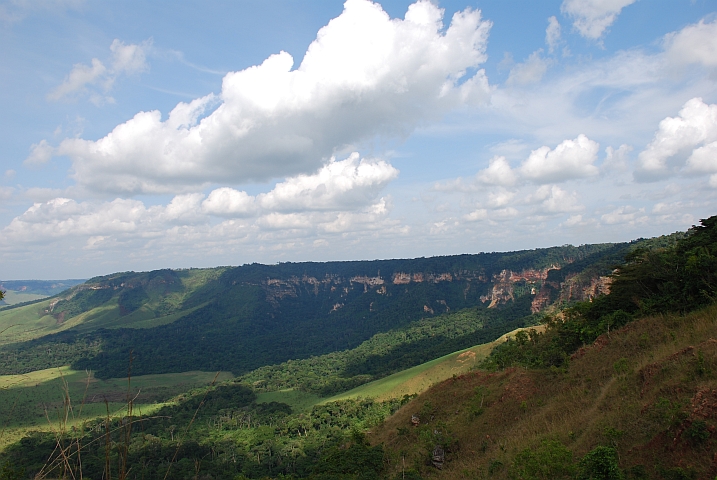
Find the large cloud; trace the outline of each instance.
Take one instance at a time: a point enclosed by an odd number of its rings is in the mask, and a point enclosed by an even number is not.
[[[714,152],[717,140],[717,104],[705,104],[700,97],[687,101],[676,117],[668,117],[661,121],[652,141],[639,155],[635,178],[639,181],[653,181],[662,179],[680,172],[717,172],[717,161],[708,154]]]
[[[278,211],[322,210],[329,211],[352,209],[357,205],[366,205],[373,201],[381,190],[398,175],[398,170],[384,161],[375,161],[359,160],[359,153],[354,153],[345,161],[334,161],[323,167],[315,175],[300,175],[278,184],[270,193],[258,195],[258,202],[265,210]]]
[[[168,192],[184,186],[194,187],[209,182],[233,182],[260,181],[312,171],[335,152],[375,135],[393,135],[408,132],[418,124],[437,117],[459,104],[484,97],[489,88],[483,70],[473,74],[466,73],[486,60],[485,51],[490,22],[481,20],[480,12],[469,9],[454,15],[449,27],[444,30],[442,23],[443,11],[428,1],[422,0],[410,6],[404,19],[390,19],[379,5],[365,0],[347,0],[342,14],[320,30],[298,69],[293,69],[293,58],[286,52],[272,55],[260,65],[225,75],[220,96],[210,95],[176,107],[164,121],[159,111],[141,112],[99,140],[65,139],[55,153],[71,157],[77,182],[94,190],[119,193]]]
[[[476,179],[480,184],[491,185],[509,186],[516,183],[518,179],[532,183],[543,184],[559,182],[575,179],[591,177],[599,174],[599,169],[593,164],[597,159],[599,144],[581,133],[576,139],[563,141],[553,149],[547,146],[543,146],[531,152],[527,159],[517,169],[512,169],[505,158],[497,156],[490,160],[489,166],[477,174]]]
[[[576,139],[564,141],[552,150],[547,145],[534,150],[520,168],[521,174],[526,178],[539,183],[563,181],[570,179],[593,176],[598,174],[598,168],[594,165],[600,145],[581,134]]]
[[[564,0],[561,6],[561,11],[574,19],[573,25],[583,37],[595,40],[600,39],[610,25],[612,25],[623,8],[635,2],[637,0]]]

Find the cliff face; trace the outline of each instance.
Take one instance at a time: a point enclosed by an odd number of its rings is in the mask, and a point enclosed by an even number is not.
[[[492,289],[489,295],[480,296],[483,303],[490,302],[487,308],[494,308],[499,305],[515,300],[517,292],[516,287],[524,287],[521,293],[525,294],[536,295],[545,280],[550,270],[560,269],[560,265],[553,265],[543,269],[525,269],[519,272],[515,272],[510,270],[504,270],[494,276]]]
[[[566,303],[576,301],[589,301],[599,295],[609,293],[612,279],[609,276],[577,274],[570,274],[562,281],[547,279],[533,301],[531,307],[532,313],[537,313],[553,304],[560,303]]]
[[[444,283],[462,284],[463,300],[468,300],[469,293],[482,292],[479,296],[480,304],[487,304],[487,308],[496,308],[526,295],[532,296],[531,313],[537,313],[555,303],[590,300],[598,295],[609,293],[610,277],[577,273],[568,273],[563,280],[550,279],[550,272],[561,270],[562,266],[556,263],[541,269],[533,269],[529,268],[516,271],[504,269],[488,278],[484,271],[430,272],[394,272],[385,278],[380,275],[357,275],[346,278],[329,274],[322,278],[307,276],[292,276],[286,279],[269,278],[259,283],[266,293],[267,301],[277,307],[283,298],[296,298],[303,293],[311,293],[315,296],[336,293],[339,298],[345,298],[353,291],[383,295],[391,295],[399,285],[406,292],[423,284],[427,287]],[[423,304],[423,313],[430,314],[442,313],[452,310],[444,298],[436,298]],[[343,302],[333,303],[332,312],[343,306]],[[374,312],[374,302],[371,301],[370,310]]]
[[[531,305],[531,313],[537,313],[555,303],[591,300],[599,295],[609,293],[610,277],[597,275],[569,273],[563,281],[558,281],[549,278],[549,272],[561,270],[560,265],[552,265],[543,269],[527,269],[517,272],[505,269],[493,276],[490,293],[480,297],[481,303],[488,303],[488,308],[494,308],[515,300],[517,296],[528,295],[534,296]]]
[[[495,309],[527,296],[531,297],[530,312],[537,313],[555,303],[590,299],[609,290],[609,279],[604,276],[587,274],[573,267],[563,273],[580,255],[563,255],[546,264],[539,254],[529,262],[523,259],[517,263],[544,263],[542,268],[514,268],[511,261],[500,261],[505,254],[491,254],[494,258],[482,256],[439,257],[431,259],[361,262],[336,262],[328,264],[281,264],[277,266],[254,265],[234,268],[187,272],[166,270],[140,273],[129,272],[96,278],[70,289],[52,301],[43,313],[54,316],[59,324],[83,312],[116,300],[118,317],[123,317],[141,309],[157,317],[212,301],[214,295],[225,295],[234,290],[249,287],[258,287],[268,308],[267,315],[274,319],[299,315],[308,320],[326,315],[364,319],[386,316],[403,323],[427,316],[478,306]],[[186,285],[205,274],[209,283],[192,291]],[[216,281],[225,286],[210,288]],[[501,263],[509,268],[497,268]]]

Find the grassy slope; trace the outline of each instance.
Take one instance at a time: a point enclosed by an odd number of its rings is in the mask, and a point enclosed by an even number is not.
[[[180,307],[183,300],[210,281],[216,278],[223,271],[222,267],[214,269],[194,269],[179,272],[183,288],[182,292],[173,292],[163,297],[149,299],[148,304],[129,314],[122,316],[116,298],[91,310],[59,322],[51,315],[45,313],[53,299],[11,309],[0,310],[0,345],[27,341],[73,328],[81,332],[87,332],[102,328],[150,328],[173,322],[205,305],[202,304],[166,315],[156,317],[150,308],[161,301]]]
[[[338,395],[322,400],[321,403],[325,403],[352,398],[373,398],[380,401],[421,393],[433,385],[456,375],[464,374],[477,366],[483,359],[487,357],[495,346],[503,342],[522,328],[514,331],[504,335],[492,342],[475,346],[452,353],[425,363],[358,387]]]
[[[287,389],[276,391],[258,393],[257,398],[257,403],[274,401],[288,404],[296,411],[305,411],[318,404],[324,404],[335,401],[360,398],[370,398],[380,401],[421,393],[433,385],[455,375],[461,375],[476,367],[492,350],[495,346],[522,329],[518,329],[502,336],[497,340],[458,351],[358,387],[337,395],[326,398],[313,394],[294,389]]]
[[[565,373],[559,371],[511,369],[494,373],[472,372],[436,385],[404,407],[370,435],[371,442],[385,444],[394,472],[401,472],[403,454],[407,465],[419,469],[426,478],[487,478],[506,478],[517,453],[527,448],[536,448],[544,439],[556,439],[565,444],[578,459],[598,445],[617,445],[621,467],[626,470],[642,465],[649,478],[668,478],[659,469],[683,468],[682,472],[700,478],[713,478],[717,473],[717,459],[713,458],[717,443],[717,305],[704,310],[687,316],[664,316],[639,320],[620,330],[599,338],[594,344],[578,352]],[[442,472],[426,465],[429,450],[437,442],[453,444]],[[692,424],[703,420],[711,434],[702,444],[690,437]],[[433,421],[416,428],[411,427],[410,417],[418,412],[424,422],[433,416]]]
[[[0,437],[0,449],[23,436],[29,430],[49,430],[55,427],[58,417],[63,411],[63,401],[67,391],[72,402],[76,419],[68,423],[72,424],[106,414],[105,398],[109,403],[110,412],[114,412],[126,406],[128,387],[127,378],[100,380],[87,373],[71,370],[68,366],[37,371],[22,375],[0,376],[0,426],[2,430]],[[174,374],[148,375],[131,378],[131,393],[136,402],[135,408],[145,413],[150,413],[175,396],[194,388],[210,384],[215,377],[216,373],[192,371]],[[216,381],[225,381],[233,376],[227,372],[220,372]]]
[[[45,335],[58,332],[68,327],[65,325],[58,325],[57,321],[52,316],[44,315],[43,310],[49,306],[51,300],[45,300],[45,301],[13,309],[0,311],[0,345],[26,341]]]

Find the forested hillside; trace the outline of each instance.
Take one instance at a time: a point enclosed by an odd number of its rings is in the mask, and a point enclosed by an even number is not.
[[[466,338],[439,345],[443,338],[423,338],[420,343],[410,342],[345,367],[344,376],[377,375],[405,368],[430,359],[427,355],[448,353],[447,348],[462,348],[491,339],[473,333],[487,324],[494,338],[521,325],[520,320],[554,303],[591,298],[605,289],[604,278],[634,244],[625,243],[558,247],[517,252],[396,260],[316,263],[285,263],[271,266],[254,264],[239,267],[180,271],[165,270],[143,273],[126,272],[91,279],[47,301],[0,313],[0,324],[4,315],[31,318],[20,327],[14,326],[6,335],[19,331],[39,338],[5,345],[0,352],[0,373],[14,374],[71,363],[73,368],[93,370],[99,378],[124,376],[132,352],[132,368],[136,375],[194,370],[230,370],[239,375],[263,366],[354,348],[378,333],[404,329],[418,321],[471,308],[482,321],[463,333]],[[551,280],[555,271],[567,270],[559,280]]]

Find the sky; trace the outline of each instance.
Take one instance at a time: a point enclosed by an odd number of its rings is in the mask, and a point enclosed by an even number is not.
[[[505,0],[385,1],[207,0],[199,1],[0,0],[0,279],[87,278],[119,271],[285,262],[408,258],[624,241],[682,231],[717,212],[717,3],[713,0]]]

